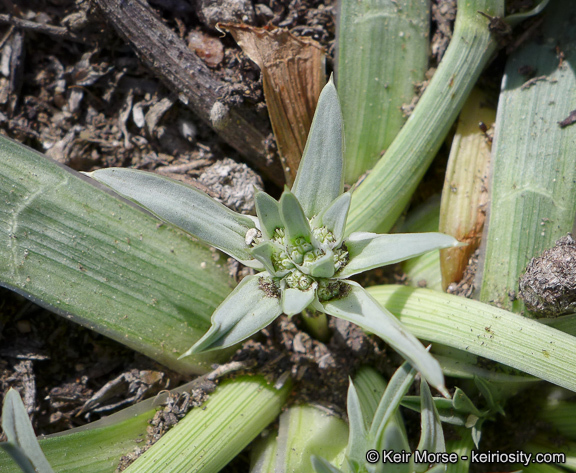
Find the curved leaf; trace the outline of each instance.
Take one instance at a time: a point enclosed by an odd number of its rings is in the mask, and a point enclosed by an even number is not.
[[[448,397],[444,382],[444,378],[439,364],[417,339],[400,324],[395,316],[382,307],[379,303],[358,284],[352,281],[342,281],[349,286],[349,293],[341,299],[335,299],[322,303],[325,312],[331,315],[351,322],[380,337],[399,353],[426,378],[428,382],[442,393]]]
[[[417,289],[404,286],[391,285],[370,287],[368,291],[377,301],[397,316],[404,325],[416,335],[430,341],[454,347],[510,366],[576,392],[576,376],[574,369],[576,362],[576,337],[572,336],[533,320],[477,301],[426,289]]]
[[[245,241],[247,231],[255,226],[254,222],[248,217],[232,211],[196,188],[150,172],[121,168],[108,168],[86,174],[111,188],[115,191],[144,207],[162,219],[175,225],[251,267],[260,267],[250,263],[252,259]]]
[[[216,310],[212,316],[212,325],[209,331],[191,348],[181,357],[192,354],[229,347],[244,340],[268,325],[282,313],[280,299],[269,295],[261,288],[261,275],[253,275],[245,278]]]
[[[8,445],[4,444],[3,447],[26,473],[30,472],[41,473],[54,473],[39,445],[27,412],[18,392],[14,389],[10,388],[7,393],[4,400],[2,412],[2,428],[8,440]]]
[[[302,158],[292,190],[301,204],[307,217],[311,218],[319,214],[331,204],[343,191],[343,147],[342,116],[338,96],[332,78],[324,88],[319,98],[316,110]]]
[[[349,262],[335,277],[346,278],[359,273],[382,266],[399,262],[425,253],[434,250],[458,246],[459,242],[450,236],[438,233],[390,234],[379,235],[372,233],[358,232],[352,234],[345,242],[349,255]]]

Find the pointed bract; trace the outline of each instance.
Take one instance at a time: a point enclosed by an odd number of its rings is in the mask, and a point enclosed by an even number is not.
[[[343,192],[343,146],[342,115],[339,101],[335,86],[331,79],[321,92],[302,158],[292,190],[302,205],[306,216],[310,218],[321,213],[326,208]]]
[[[298,200],[293,193],[288,190],[285,190],[281,197],[279,205],[280,214],[286,230],[286,236],[291,244],[298,238],[301,237],[310,242],[311,236],[311,232],[309,223]]]
[[[270,239],[274,236],[275,229],[284,227],[280,214],[279,204],[275,199],[266,193],[260,191],[255,193],[255,206],[257,215],[260,222],[260,228],[265,238]]]
[[[283,313],[289,316],[292,316],[302,312],[305,309],[312,303],[315,298],[316,288],[316,283],[314,286],[306,291],[302,291],[298,289],[290,288],[286,288],[282,293],[281,305]]]
[[[425,377],[428,382],[442,393],[447,393],[444,383],[444,377],[439,364],[415,337],[402,326],[395,316],[381,306],[359,285],[352,281],[341,281],[348,286],[348,294],[340,299],[335,299],[322,303],[326,313],[354,323],[381,338],[397,351]]]
[[[351,201],[351,194],[348,192],[341,195],[335,200],[331,204],[324,212],[317,217],[318,222],[317,226],[326,226],[327,229],[332,232],[336,240],[332,245],[332,247],[336,247],[340,246],[344,237],[347,216]]]
[[[359,232],[351,234],[345,242],[349,255],[349,262],[335,277],[340,278],[346,278],[359,273],[382,266],[399,262],[431,251],[461,245],[458,241],[451,236],[439,233],[390,234],[379,234]]]
[[[229,347],[246,339],[268,325],[282,313],[279,298],[266,292],[263,288],[263,279],[267,273],[245,277],[241,282],[216,310],[212,316],[212,325],[209,331],[189,350],[179,358],[192,354],[204,352],[211,350]]]
[[[273,255],[281,250],[279,246],[270,241],[264,241],[251,249],[251,254],[256,260],[260,261],[267,272],[274,277],[282,277],[287,274],[288,271],[276,271],[272,261]]]

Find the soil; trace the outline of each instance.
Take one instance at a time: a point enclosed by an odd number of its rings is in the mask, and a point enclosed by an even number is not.
[[[105,14],[87,0],[4,0],[0,9],[0,132],[76,170],[89,171],[103,167],[122,166],[155,171],[198,187],[238,211],[249,213],[253,187],[264,188],[273,195],[279,195],[283,178],[270,163],[278,161],[266,111],[259,68],[241,52],[230,36],[222,36],[215,28],[216,23],[239,21],[255,26],[271,25],[289,29],[292,34],[315,39],[328,51],[328,69],[333,65],[335,25],[335,1],[329,0],[226,0],[216,9],[212,0],[150,0],[156,16],[198,55],[215,81],[222,84],[218,101],[225,107],[248,107],[260,121],[262,132],[267,137],[264,161],[256,161],[221,138],[217,130],[182,101],[166,79],[142,64],[137,54],[106,20]],[[0,287],[0,397],[11,385],[20,390],[37,434],[49,434],[82,425],[189,380],[96,333],[73,324]],[[282,317],[235,353],[233,361],[256,361],[253,370],[268,374],[272,383],[287,372],[297,381],[291,402],[312,402],[344,417],[348,378],[361,364],[371,364],[388,379],[401,361],[398,355],[351,324],[335,319],[329,321],[333,337],[325,344],[309,336],[299,318]],[[434,0],[433,4],[432,67],[441,59],[451,36],[456,1]],[[176,419],[187,411],[176,400],[155,419],[151,435],[154,440]],[[442,164],[431,169],[418,195],[426,197],[442,186]],[[368,284],[403,281],[402,275],[375,270],[363,281]],[[457,293],[469,296],[474,271]],[[227,471],[245,471],[246,454]],[[248,273],[231,262],[231,270],[239,279]],[[211,387],[198,391],[196,401],[202,401]]]

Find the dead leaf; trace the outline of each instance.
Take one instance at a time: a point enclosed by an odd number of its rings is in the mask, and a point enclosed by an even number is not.
[[[227,23],[219,24],[220,28],[230,32],[247,56],[259,66],[262,72],[264,93],[274,134],[277,142],[287,183],[291,185],[294,180],[304,148],[318,98],[326,80],[324,68],[326,54],[322,47],[313,40],[295,37],[285,29],[268,29]]]

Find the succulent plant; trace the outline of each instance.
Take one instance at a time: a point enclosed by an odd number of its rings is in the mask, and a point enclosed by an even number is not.
[[[148,172],[117,168],[98,170],[89,175],[154,213],[162,219],[176,225],[259,272],[243,279],[212,315],[212,327],[184,356],[234,345],[261,330],[283,313],[292,316],[310,308],[350,321],[377,335],[388,343],[420,371],[433,386],[446,394],[442,372],[438,363],[415,337],[403,328],[396,318],[378,303],[357,283],[346,278],[368,270],[407,259],[429,251],[459,245],[454,238],[440,233],[404,234],[346,233],[346,222],[351,196],[349,192],[343,193],[343,159],[342,118],[336,89],[331,80],[322,91],[295,182],[291,190],[285,189],[279,201],[264,192],[255,192],[255,203],[257,218],[235,213],[197,189]]]

